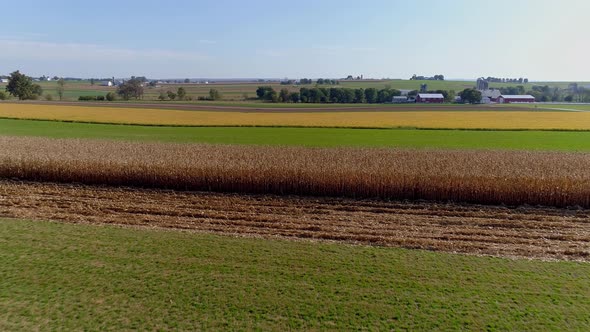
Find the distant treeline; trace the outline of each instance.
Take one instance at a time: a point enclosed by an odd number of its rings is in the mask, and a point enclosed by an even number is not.
[[[401,91],[391,88],[377,89],[373,88],[361,89],[341,88],[337,87],[327,88],[318,87],[310,88],[303,87],[297,92],[292,92],[287,89],[282,89],[278,92],[270,86],[259,86],[256,92],[257,96],[260,100],[272,102],[313,103],[367,103],[371,104],[392,102],[393,97],[402,95]],[[452,101],[455,95],[453,91],[437,90],[429,93],[442,93],[447,101]],[[408,94],[411,97],[417,95],[418,91],[413,91]]]
[[[391,89],[384,89],[378,90],[374,88],[363,89],[339,88],[324,88],[320,87],[308,88],[300,88],[299,92],[291,92],[287,89],[282,89],[278,92],[274,90],[271,86],[260,86],[256,92],[259,99],[272,102],[331,103],[378,103],[391,102],[393,96],[398,96],[402,94],[399,90]]]
[[[281,81],[280,84],[283,85],[308,85],[313,84],[313,80],[311,79],[303,78],[298,81],[296,80],[291,80]],[[323,79],[321,78],[316,80],[316,84],[321,85],[339,85],[339,81],[334,79]]]
[[[444,75],[438,74],[440,75],[435,75],[432,77],[421,76],[417,76],[415,73],[410,79],[411,80],[429,80],[444,81],[445,79]]]
[[[485,78],[479,78],[488,82],[501,83],[521,83],[519,84],[525,83],[525,84],[529,82],[528,78],[502,78],[492,77],[489,77]]]

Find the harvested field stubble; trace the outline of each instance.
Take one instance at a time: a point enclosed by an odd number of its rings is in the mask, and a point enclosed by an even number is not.
[[[0,217],[63,221],[78,223],[108,224],[179,229],[245,236],[324,240],[350,243],[500,256],[590,261],[590,233],[589,210],[567,210],[555,208],[505,207],[443,203],[366,200],[342,198],[322,198],[287,196],[202,193],[57,184],[22,183],[14,181],[0,180]]]
[[[104,141],[1,137],[0,142],[0,177],[39,181],[144,187],[183,190],[199,190],[225,192],[404,199],[419,199],[489,204],[565,206],[590,207],[590,154],[546,152],[410,150],[342,148],[330,149],[322,148],[274,147],[145,143],[131,143]]]

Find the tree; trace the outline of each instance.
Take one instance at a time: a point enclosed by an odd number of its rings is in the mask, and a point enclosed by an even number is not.
[[[210,89],[209,94],[210,99],[215,101],[221,99],[221,95],[219,91],[216,89]]]
[[[346,103],[353,103],[355,99],[355,92],[353,89],[345,88],[344,90],[343,88],[342,98],[341,102]]]
[[[472,103],[473,104],[480,103],[482,98],[482,96],[481,92],[475,89],[473,89],[469,88],[462,91],[459,95],[463,101],[464,102]]]
[[[9,81],[8,85],[6,87],[6,91],[13,96],[17,97],[20,101],[21,100],[31,99],[33,94],[33,86],[32,79],[21,73],[18,70],[10,74]]]
[[[90,82],[91,85],[95,85],[95,80],[96,79],[92,78],[91,77]]]
[[[300,93],[298,92],[292,92],[289,97],[290,101],[294,103],[298,103],[300,100]]]
[[[179,100],[184,100],[186,97],[186,91],[183,87],[179,87],[177,91],[177,96]]]
[[[300,88],[300,98],[301,102],[306,103],[310,102],[309,101],[310,91],[308,88]]]
[[[132,78],[117,87],[117,94],[121,96],[124,100],[128,100],[132,98],[138,99],[143,97],[144,91],[143,86],[140,80]]]
[[[43,92],[43,90],[41,86],[37,84],[33,84],[32,87],[32,96],[35,97],[34,99],[36,99],[36,97],[38,97],[42,96]]]
[[[365,103],[365,96],[364,89],[360,88],[361,89],[355,89],[354,94],[355,94],[353,103]]]
[[[376,103],[377,101],[377,95],[378,93],[376,89],[374,88],[367,88],[365,91],[365,99],[367,103]]]
[[[327,89],[313,88],[309,90],[310,97],[309,95],[309,102],[312,103],[319,103],[326,102],[328,99],[328,93],[326,93]]]
[[[190,83],[190,79],[186,78],[184,81],[184,83]]]
[[[456,94],[455,90],[450,90],[448,93],[447,97],[445,98],[445,102],[454,102],[455,100]]]
[[[278,95],[274,89],[270,86],[260,86],[256,91],[256,93],[259,99],[263,100],[276,102],[278,99]]]
[[[288,89],[281,89],[279,94],[278,99],[281,102],[289,102],[290,100],[290,93]]]
[[[260,99],[265,99],[265,95],[266,95],[268,91],[273,90],[273,88],[269,86],[259,86],[256,91],[257,97]]]
[[[278,102],[278,95],[277,93],[274,89],[268,92],[266,97],[267,99],[268,100],[274,103]]]
[[[60,102],[63,98],[64,91],[65,81],[63,78],[59,78],[61,79],[57,80],[57,93],[59,97]]]
[[[176,93],[175,93],[171,91],[167,91],[167,95],[170,100],[173,100],[177,97]]]

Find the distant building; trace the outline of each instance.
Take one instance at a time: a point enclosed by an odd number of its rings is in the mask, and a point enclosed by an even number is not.
[[[113,82],[111,81],[104,81],[99,85],[103,86],[107,86],[109,87],[113,86]]]
[[[0,78],[0,83],[9,83],[9,79],[3,78],[1,80]]]
[[[416,98],[416,102],[419,103],[443,103],[444,101],[444,96],[441,94],[433,94],[419,93]]]
[[[486,104],[488,103],[497,102],[499,97],[501,96],[501,94],[500,90],[494,89],[488,89],[484,90],[478,90],[481,92],[482,96],[482,100],[481,102]]]
[[[394,96],[392,100],[392,103],[407,103],[408,101],[408,97],[406,96]]]
[[[482,91],[484,90],[488,90],[489,88],[489,82],[484,78],[478,78],[476,83],[477,89],[478,90]]]
[[[536,102],[535,97],[530,95],[502,95],[498,98],[497,102],[503,104],[516,103],[532,103]]]

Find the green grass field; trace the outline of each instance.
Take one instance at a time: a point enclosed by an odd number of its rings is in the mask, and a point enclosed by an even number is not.
[[[329,146],[356,146],[379,147],[472,149],[556,150],[567,151],[590,151],[590,132],[560,131],[488,131],[466,130],[425,130],[403,129],[348,129],[326,128],[286,128],[252,127],[168,127],[146,126],[111,125],[22,120],[0,119],[0,135],[35,136],[55,138],[81,138],[144,141],[238,144],[275,145]]]
[[[10,220],[0,221],[0,330],[286,330],[290,329],[375,330],[590,330],[590,282],[590,265],[582,263],[515,260],[447,254],[410,250],[322,243],[238,238],[170,231]]]

